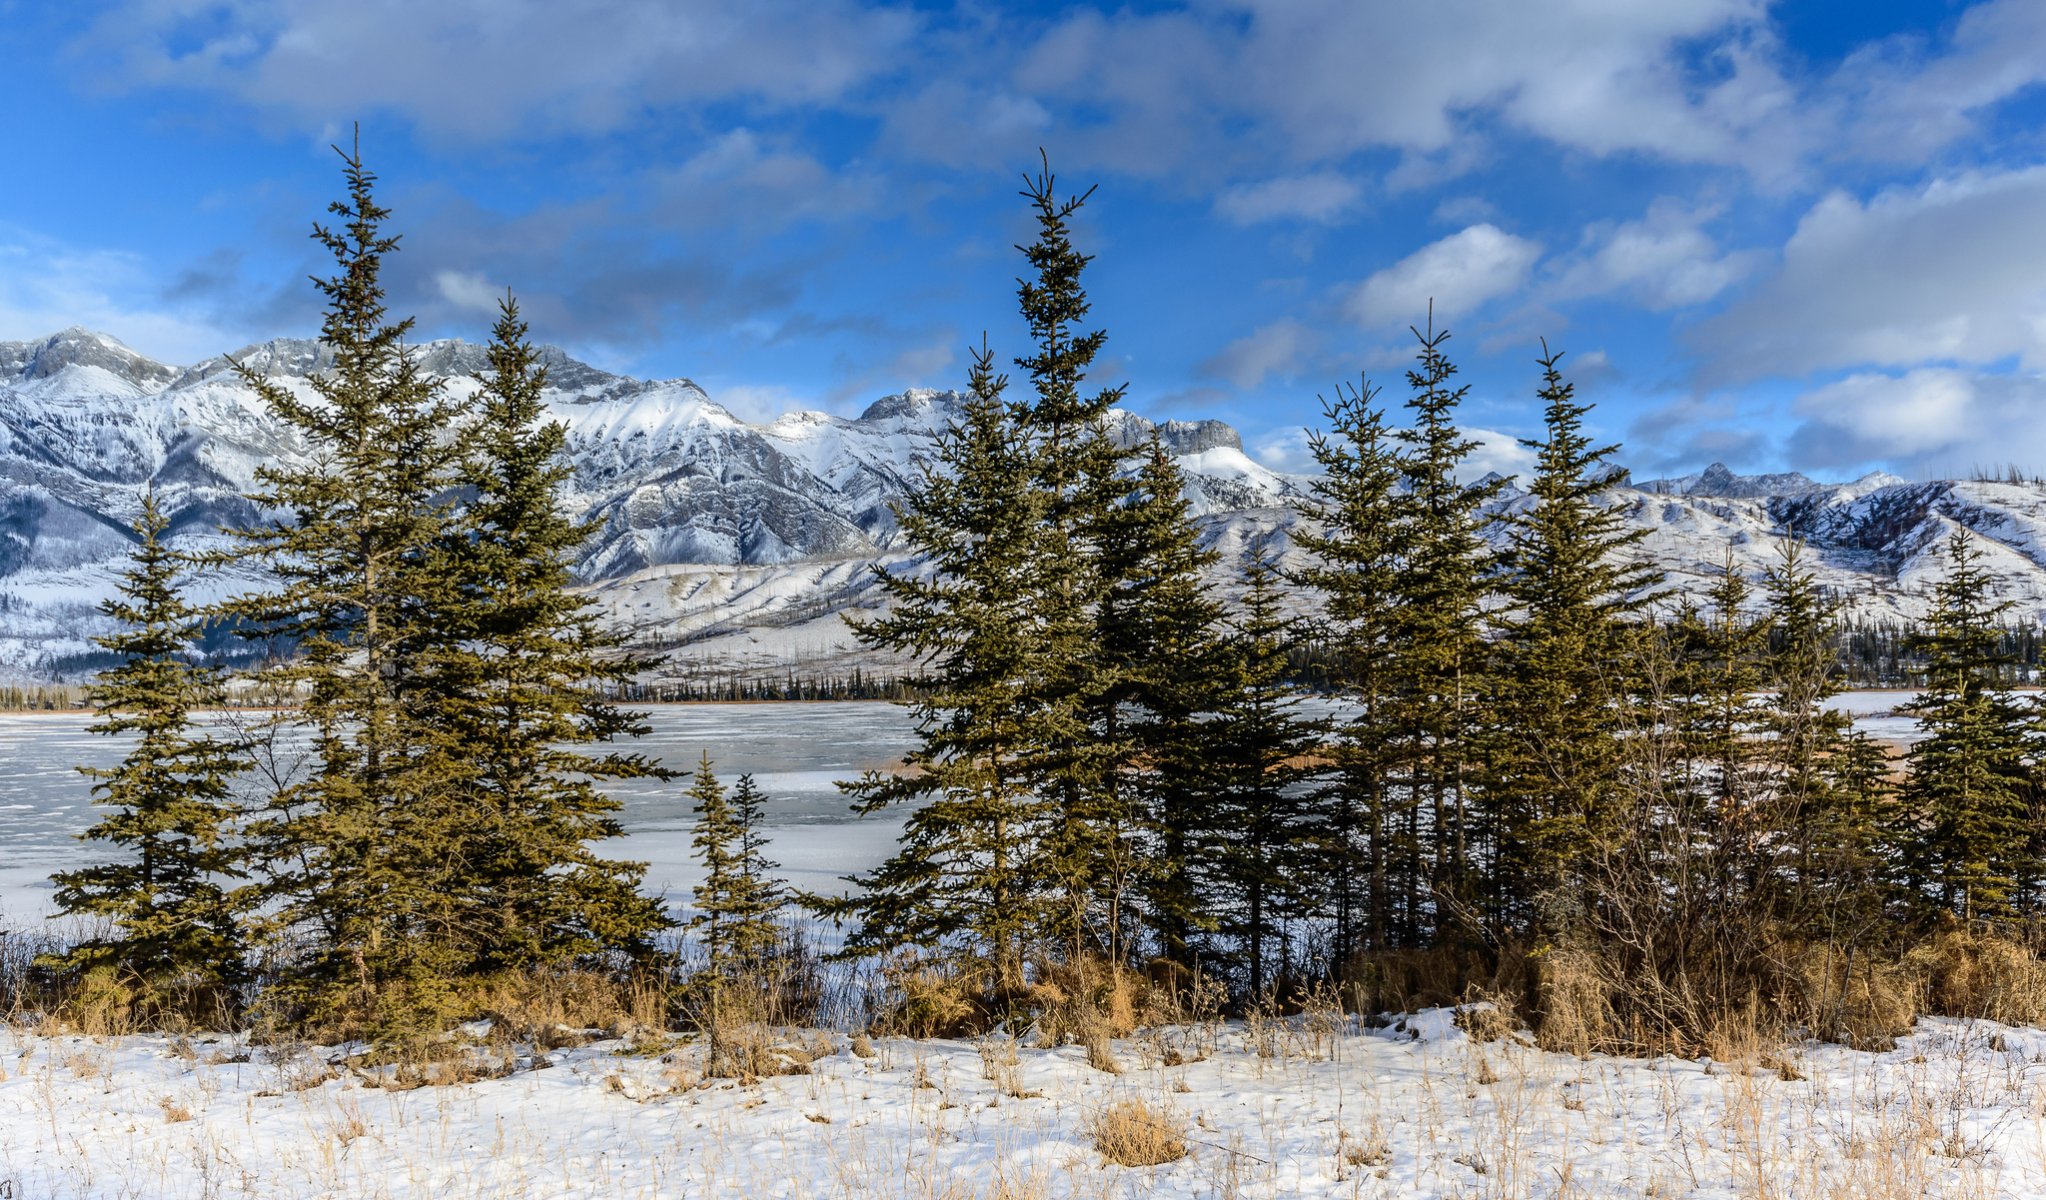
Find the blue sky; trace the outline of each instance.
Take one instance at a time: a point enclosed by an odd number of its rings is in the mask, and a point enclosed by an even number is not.
[[[1100,186],[1081,223],[1096,317],[1111,333],[1102,373],[1149,416],[1230,419],[1268,462],[1294,464],[1320,395],[1365,372],[1394,398],[1429,297],[1472,390],[1467,418],[1487,434],[1486,465],[1514,466],[1512,437],[1534,432],[1537,339],[1556,345],[1637,475],[1692,470],[1712,461],[1841,477],[1879,466],[1917,477],[2015,461],[2046,469],[2046,2],[1765,4],[1754,0],[1197,0],[1107,7],[787,0],[423,0],[0,2],[0,103],[12,117],[0,187],[0,340],[87,324],[174,362],[316,327],[309,226],[340,182],[330,145],[356,121],[405,245],[390,267],[395,309],[418,315],[422,336],[482,337],[498,290],[517,290],[540,337],[612,370],[689,378],[750,417],[804,407],[851,413],[903,386],[957,386],[983,329],[1003,355],[1021,354],[1011,245],[1029,233],[1015,188],[1043,146],[1063,182]]]

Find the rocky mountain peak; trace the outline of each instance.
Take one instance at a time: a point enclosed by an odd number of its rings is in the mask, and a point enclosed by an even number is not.
[[[176,369],[147,358],[108,335],[74,326],[44,338],[21,342],[0,343],[0,375],[10,374],[25,380],[49,379],[69,367],[91,367],[103,370],[147,392],[167,386],[178,375]]]

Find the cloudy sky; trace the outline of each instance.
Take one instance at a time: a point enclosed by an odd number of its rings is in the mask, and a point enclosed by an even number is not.
[[[1012,294],[1026,219],[1015,189],[1043,147],[1064,184],[1099,187],[1081,223],[1097,320],[1111,332],[1105,372],[1148,415],[1227,418],[1269,462],[1293,462],[1320,395],[1365,373],[1393,400],[1430,298],[1472,389],[1468,413],[1502,466],[1536,421],[1534,356],[1549,338],[1638,475],[1697,469],[1711,461],[1840,477],[1878,466],[1917,476],[2046,459],[2046,10],[2041,0],[1804,0],[1196,0],[1111,6],[694,0],[0,0],[0,108],[12,115],[0,177],[0,341],[86,324],[174,362],[316,327],[309,225],[339,186],[332,144],[356,121],[405,245],[390,267],[395,305],[430,335],[483,336],[494,295],[515,288],[541,338],[616,371],[690,378],[752,417],[805,407],[852,413],[892,389],[961,384],[969,341],[1022,353]]]

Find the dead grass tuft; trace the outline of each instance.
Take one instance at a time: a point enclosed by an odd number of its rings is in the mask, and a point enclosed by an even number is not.
[[[2046,1019],[2046,966],[2025,946],[2002,937],[1949,928],[1905,955],[1905,964],[1922,973],[1931,1010],[1947,1015],[1982,1018],[2013,1026],[2036,1025]]]
[[[1087,1130],[1095,1148],[1107,1161],[1126,1167],[1156,1166],[1177,1161],[1187,1156],[1186,1123],[1178,1114],[1157,1108],[1137,1099],[1125,1099],[1111,1104],[1099,1112],[1089,1123]]]

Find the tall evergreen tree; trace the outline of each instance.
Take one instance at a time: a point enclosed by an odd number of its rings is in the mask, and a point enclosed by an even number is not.
[[[1798,538],[1783,539],[1780,559],[1767,578],[1769,623],[1774,644],[1768,662],[1770,703],[1766,747],[1773,757],[1784,827],[1779,866],[1789,882],[1777,915],[1787,928],[1808,930],[1837,943],[1859,939],[1878,915],[1875,885],[1888,771],[1882,749],[1864,734],[1852,730],[1849,714],[1825,706],[1839,688],[1835,644],[1841,631],[1837,604],[1821,591]]]
[[[1620,794],[1622,707],[1630,701],[1628,625],[1652,599],[1661,576],[1649,565],[1622,560],[1645,531],[1625,529],[1622,513],[1603,498],[1611,483],[1613,446],[1597,446],[1581,428],[1589,406],[1578,402],[1560,370],[1561,355],[1544,349],[1542,358],[1545,437],[1523,443],[1537,454],[1527,507],[1512,517],[1505,560],[1508,604],[1492,713],[1494,735],[1485,814],[1495,849],[1493,878],[1485,900],[1490,922],[1503,934],[1557,935],[1572,906],[1581,903],[1586,856],[1607,835],[1623,806]]]
[[[96,782],[93,799],[106,814],[81,837],[122,851],[123,858],[53,875],[58,913],[105,918],[106,928],[48,961],[60,970],[103,974],[129,997],[130,1011],[148,1022],[218,1018],[237,1004],[236,989],[247,979],[238,921],[240,900],[229,886],[241,873],[233,782],[242,769],[239,747],[194,725],[193,710],[221,702],[221,674],[188,658],[204,617],[180,593],[184,560],[163,541],[170,524],[152,494],[145,493],[132,563],[100,610],[122,627],[95,642],[120,660],[97,677],[87,696],[98,718],[90,731],[109,736],[134,735],[137,740],[117,767],[80,769]]]
[[[1932,611],[1912,647],[1926,662],[1923,690],[1910,707],[1926,735],[1908,751],[1910,768],[1899,799],[1899,866],[1907,893],[1922,905],[1928,901],[1964,920],[2013,918],[2032,909],[2041,877],[2030,819],[2038,784],[2036,769],[2037,716],[2009,690],[2013,664],[1998,625],[2011,603],[1991,600],[1991,580],[1970,532],[1959,527],[1947,543],[1948,572],[1934,587]]]
[[[320,337],[332,367],[310,377],[308,398],[242,363],[240,375],[306,449],[305,457],[262,465],[253,502],[281,519],[241,533],[251,553],[269,565],[279,589],[238,599],[228,609],[258,633],[294,644],[297,656],[272,670],[272,685],[301,699],[300,711],[279,718],[310,728],[314,761],[309,774],[281,789],[251,828],[257,859],[268,874],[267,926],[295,964],[275,992],[295,1015],[397,1037],[443,1019],[451,981],[476,933],[453,922],[448,896],[460,886],[444,872],[464,868],[451,848],[468,816],[422,766],[425,733],[409,716],[406,698],[421,683],[421,652],[435,641],[454,583],[428,569],[449,522],[461,448],[462,405],[436,380],[426,378],[403,341],[412,322],[388,318],[380,276],[384,258],[398,246],[358,152],[343,152],[347,197],[329,206],[339,225],[315,225],[313,237],[335,257],[337,273],[316,283],[328,302]]]
[[[1044,496],[1034,485],[1032,456],[1003,394],[1007,384],[985,346],[975,354],[963,413],[937,440],[939,462],[895,507],[906,542],[928,557],[926,572],[877,571],[876,580],[892,604],[885,616],[851,622],[864,645],[909,654],[926,664],[911,708],[920,738],[901,773],[872,772],[844,786],[862,813],[913,802],[897,851],[876,870],[854,878],[855,890],[845,897],[810,901],[823,913],[857,923],[845,942],[848,954],[884,952],[911,945],[947,955],[962,970],[982,977],[990,1001],[1022,993],[1024,961],[1035,929],[1041,881],[1036,854],[1044,816],[1025,762],[1034,734],[1033,699],[1017,685],[1038,670],[1043,654],[1036,611],[1045,565],[1039,539]]]
[[[1386,786],[1391,764],[1390,702],[1394,693],[1404,601],[1400,587],[1409,529],[1399,452],[1384,427],[1375,391],[1366,384],[1323,404],[1328,431],[1310,433],[1310,449],[1320,468],[1308,523],[1293,540],[1310,558],[1293,580],[1323,596],[1325,638],[1334,659],[1332,682],[1354,707],[1334,745],[1336,770],[1325,797],[1327,823],[1323,842],[1334,919],[1333,950],[1338,965],[1346,965],[1355,951],[1386,949],[1394,943],[1394,898],[1418,889],[1420,881],[1402,881],[1395,872],[1419,856],[1401,840],[1409,829],[1410,792]]]
[[[1468,856],[1470,790],[1478,775],[1474,737],[1487,656],[1485,600],[1495,573],[1495,554],[1481,533],[1484,505],[1498,496],[1506,481],[1496,477],[1462,483],[1457,473],[1477,442],[1458,428],[1455,417],[1469,386],[1450,386],[1457,370],[1444,351],[1450,333],[1432,328],[1432,305],[1428,330],[1416,330],[1418,368],[1408,371],[1410,427],[1395,435],[1407,448],[1397,462],[1407,494],[1398,514],[1406,520],[1398,579],[1396,684],[1390,718],[1402,752],[1399,774],[1413,801],[1409,811],[1428,816],[1429,863],[1408,866],[1409,880],[1425,883],[1435,929],[1445,931],[1461,920],[1454,911],[1469,903]],[[1403,906],[1410,928],[1421,925],[1422,889],[1410,887]],[[1421,839],[1416,830],[1406,840],[1418,852]]]
[[[1105,424],[1110,410],[1123,394],[1121,386],[1087,391],[1087,375],[1105,340],[1105,331],[1080,329],[1091,307],[1081,279],[1090,260],[1072,242],[1071,222],[1093,192],[1060,198],[1048,161],[1022,192],[1034,212],[1038,238],[1021,249],[1032,271],[1018,282],[1018,305],[1031,333],[1032,351],[1014,360],[1030,381],[1030,396],[1016,405],[1019,428],[1033,446],[1033,483],[1042,496],[1037,552],[1044,567],[1033,615],[1040,642],[1039,670],[1014,682],[1027,691],[1031,728],[1025,761],[1031,787],[1050,807],[1042,854],[1054,905],[1044,913],[1051,942],[1070,956],[1117,953],[1117,920],[1092,920],[1099,901],[1115,909],[1131,881],[1127,852],[1135,815],[1118,777],[1133,751],[1118,716],[1123,684],[1136,664],[1111,660],[1097,653],[1113,580],[1102,550],[1135,486],[1121,469],[1127,457]],[[1148,564],[1126,563],[1123,568],[1148,571]]]
[[[1193,935],[1203,916],[1190,872],[1199,832],[1211,816],[1200,797],[1207,768],[1206,715],[1216,709],[1230,682],[1219,601],[1211,594],[1207,577],[1220,555],[1202,545],[1191,519],[1179,465],[1155,435],[1145,451],[1133,494],[1111,512],[1101,549],[1107,585],[1100,608],[1098,654],[1119,677],[1103,715],[1104,735],[1127,748],[1109,781],[1125,821],[1142,827],[1142,838],[1124,838],[1117,868],[1135,872],[1147,923],[1160,956],[1183,967],[1189,966]],[[1121,926],[1123,913],[1117,908],[1108,915],[1111,927]]]
[[[1282,612],[1278,573],[1265,548],[1258,547],[1248,565],[1245,592],[1232,623],[1230,685],[1226,699],[1207,726],[1210,793],[1206,843],[1197,858],[1225,945],[1220,952],[1240,963],[1246,996],[1262,998],[1289,962],[1283,934],[1288,921],[1306,915],[1312,895],[1313,788],[1306,786],[1311,756],[1320,748],[1321,730],[1298,713],[1298,695],[1286,678],[1294,621]]]
[[[408,717],[430,740],[422,770],[456,809],[462,871],[445,898],[473,939],[473,970],[601,963],[619,952],[638,959],[650,951],[650,936],[667,923],[656,902],[640,893],[645,864],[601,859],[591,844],[619,836],[618,802],[597,787],[601,781],[666,775],[643,755],[585,750],[645,734],[645,714],[623,709],[610,699],[648,664],[601,624],[592,601],[570,591],[572,563],[593,527],[562,516],[558,501],[569,476],[565,425],[548,417],[543,398],[547,375],[513,299],[505,298],[487,352],[491,370],[474,402],[476,423],[458,470],[469,500],[434,549],[427,571],[448,589],[432,639],[420,655],[422,686],[407,695]]]

